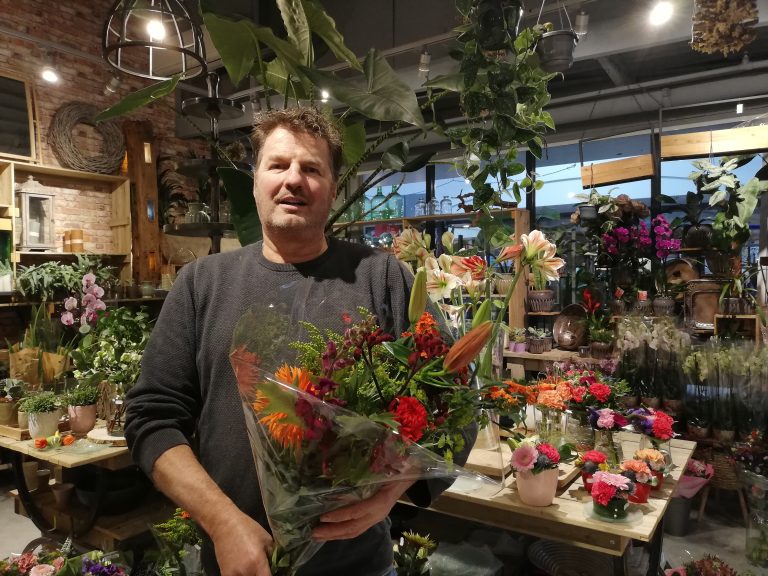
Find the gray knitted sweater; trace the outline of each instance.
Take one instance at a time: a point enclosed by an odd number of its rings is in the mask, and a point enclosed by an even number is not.
[[[134,459],[149,476],[157,457],[175,445],[196,443],[195,449],[202,466],[238,507],[268,529],[235,379],[228,357],[235,324],[250,307],[277,304],[289,307],[292,318],[284,328],[292,339],[301,339],[300,319],[342,331],[342,312],[354,312],[359,305],[375,313],[383,329],[398,336],[407,326],[407,305],[411,276],[392,255],[330,238],[328,250],[315,260],[297,265],[272,263],[263,258],[261,242],[232,252],[206,257],[184,267],[166,299],[143,358],[141,377],[127,397],[126,436]],[[393,562],[387,522],[382,522],[354,540],[328,542],[301,572],[301,576],[352,574],[359,576],[378,576],[389,573]],[[206,540],[203,553],[206,574],[219,574],[211,542]]]

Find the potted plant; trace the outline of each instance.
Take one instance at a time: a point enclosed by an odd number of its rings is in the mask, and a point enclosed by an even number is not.
[[[534,442],[526,440],[519,443],[509,438],[508,442],[512,450],[511,465],[515,473],[515,484],[521,501],[526,505],[541,507],[550,505],[556,495],[560,462],[562,457],[561,453],[551,444],[544,442]],[[570,449],[564,445],[566,455],[570,456]]]
[[[651,470],[645,462],[638,460],[625,460],[620,464],[621,473],[635,484],[635,491],[628,496],[629,502],[642,504],[647,503],[652,486],[658,482],[657,478],[653,475]]]
[[[12,274],[12,268],[9,261],[7,260],[0,259],[0,293],[10,293],[13,291]]]
[[[635,491],[635,483],[625,476],[597,470],[593,476],[593,487],[591,493],[595,515],[605,518],[615,520],[626,518],[628,513],[628,497]]]
[[[510,342],[511,350],[515,352],[525,352],[527,347],[527,334],[525,328],[512,328],[510,331]]]
[[[82,382],[66,394],[67,407],[71,432],[75,434],[85,434],[95,427],[97,417],[96,405],[100,395],[100,391],[96,385],[84,382]]]
[[[689,177],[695,181],[696,192],[687,191],[684,203],[676,202],[675,198],[661,194],[661,200],[666,203],[662,207],[663,212],[679,211],[683,213],[683,217],[677,217],[672,221],[671,227],[676,230],[682,227],[682,246],[689,248],[707,248],[710,242],[712,230],[709,220],[704,214],[707,206],[704,187],[707,183],[702,174],[706,163],[701,161],[693,161],[694,167],[698,168],[699,172],[695,172]]]
[[[58,430],[58,423],[62,412],[63,402],[61,397],[51,392],[41,392],[36,394],[25,396],[19,403],[19,409],[27,413],[29,421],[29,433],[32,438],[43,438],[54,435]]]
[[[608,467],[606,454],[601,451],[595,450],[588,450],[577,459],[576,464],[581,467],[581,476],[584,488],[587,492],[591,494],[593,483],[593,474],[599,470],[606,470]]]
[[[528,327],[527,331],[528,333],[527,341],[528,351],[533,354],[539,354],[550,351],[552,348],[552,333],[547,329],[541,329],[532,327]]]
[[[74,375],[79,381],[101,386],[101,414],[107,421],[107,429],[120,435],[124,408],[123,397],[137,380],[141,369],[141,358],[151,332],[153,322],[143,306],[137,311],[124,307],[118,307],[105,314],[99,311],[98,320],[92,330],[82,338],[71,354],[75,366]]]
[[[608,358],[611,354],[611,345],[614,338],[614,331],[610,326],[610,317],[601,311],[601,303],[596,300],[589,289],[585,289],[583,293],[583,305],[587,311],[587,330],[590,343],[590,353],[593,358]]]
[[[17,405],[19,400],[23,394],[23,389],[24,385],[23,381],[11,378],[0,379],[0,424],[5,425],[15,425],[17,418]]]

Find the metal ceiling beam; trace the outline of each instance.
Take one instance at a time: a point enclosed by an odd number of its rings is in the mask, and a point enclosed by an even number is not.
[[[616,87],[627,85],[631,83],[623,68],[610,57],[606,56],[604,57],[599,57],[596,59]]]

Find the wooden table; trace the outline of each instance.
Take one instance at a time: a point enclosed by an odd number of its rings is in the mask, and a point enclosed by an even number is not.
[[[516,532],[562,542],[613,556],[616,574],[626,574],[626,550],[632,539],[650,543],[651,555],[648,575],[655,576],[659,564],[663,536],[662,519],[672,493],[696,445],[691,441],[672,440],[671,451],[674,468],[666,478],[662,490],[652,492],[648,504],[630,504],[630,510],[638,510],[642,516],[634,523],[615,523],[595,519],[589,515],[591,497],[583,488],[580,477],[564,489],[559,490],[553,505],[541,508],[523,505],[514,487],[497,488],[485,487],[473,493],[461,493],[451,488],[433,503],[431,509],[438,512]],[[622,431],[615,436],[621,441],[624,457],[630,457],[638,447],[639,435]]]
[[[71,517],[63,537],[70,535],[81,538],[90,532],[101,512],[101,506],[106,490],[106,470],[120,470],[133,464],[128,448],[105,445],[93,445],[93,449],[80,451],[74,446],[63,446],[41,450],[34,448],[34,440],[17,440],[0,436],[0,449],[6,449],[10,453],[16,487],[14,495],[23,506],[23,510],[17,507],[17,512],[28,516],[42,533],[54,533],[60,525],[56,512],[51,505],[49,494],[31,494],[26,484],[22,466],[24,455],[69,469],[89,465],[95,465],[98,475],[98,483],[96,504],[84,514],[78,514],[78,523]],[[146,529],[146,521],[141,525]]]
[[[506,367],[511,373],[511,378],[525,378],[524,371],[543,372],[547,370],[553,362],[561,362],[565,361],[580,362],[587,364],[597,364],[602,361],[596,358],[579,356],[578,351],[573,351],[556,349],[538,354],[533,354],[529,352],[512,352],[505,348],[503,356],[506,362]]]

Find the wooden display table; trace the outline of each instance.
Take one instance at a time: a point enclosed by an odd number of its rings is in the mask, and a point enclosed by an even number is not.
[[[461,493],[452,488],[436,500],[430,508],[434,511],[516,532],[566,543],[575,546],[614,556],[615,575],[626,573],[625,554],[631,539],[651,543],[651,559],[648,575],[656,576],[653,566],[659,567],[663,530],[660,524],[672,493],[696,445],[694,441],[672,440],[671,447],[674,469],[666,478],[662,490],[652,492],[648,504],[630,504],[632,521],[624,523],[612,522],[595,519],[591,514],[591,497],[583,488],[580,476],[568,486],[559,490],[553,505],[541,508],[522,504],[513,486],[501,487],[488,486],[472,493]],[[621,441],[624,455],[629,458],[638,447],[639,434],[620,432],[614,437]]]
[[[512,352],[505,348],[503,356],[506,361],[506,367],[510,372],[512,378],[521,378],[525,376],[520,374],[520,370],[538,372],[546,371],[554,362],[561,362],[565,361],[578,362],[592,365],[601,362],[600,359],[579,356],[578,351],[573,351],[556,349],[538,354],[533,354],[529,352]]]

